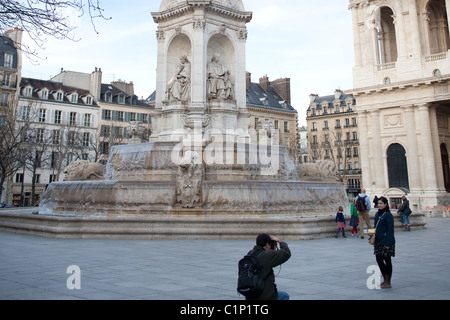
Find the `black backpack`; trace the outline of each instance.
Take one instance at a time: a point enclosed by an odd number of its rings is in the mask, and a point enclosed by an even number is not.
[[[261,274],[261,267],[258,261],[257,256],[265,250],[261,250],[252,255],[251,256],[250,252],[241,259],[238,264],[239,271],[238,276],[237,292],[249,299],[258,297],[262,292],[264,288],[265,280]]]
[[[362,197],[358,196],[356,202],[356,207],[358,211],[363,211],[367,210],[367,208],[365,200],[367,196]]]

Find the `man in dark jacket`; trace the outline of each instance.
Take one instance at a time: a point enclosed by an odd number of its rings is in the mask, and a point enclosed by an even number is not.
[[[256,245],[253,249],[250,254],[254,254],[261,250],[265,250],[258,255],[257,259],[262,269],[261,272],[265,282],[264,291],[254,300],[289,300],[289,296],[286,292],[278,291],[275,282],[275,276],[273,270],[273,268],[282,264],[288,260],[291,256],[290,250],[287,244],[276,237],[272,237],[266,234],[259,234],[256,240]],[[277,242],[280,246],[281,249],[277,250]]]

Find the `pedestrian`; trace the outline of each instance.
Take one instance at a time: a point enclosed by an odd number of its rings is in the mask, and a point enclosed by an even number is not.
[[[391,257],[395,257],[395,248],[394,225],[394,218],[390,211],[388,200],[384,197],[380,197],[378,203],[378,211],[375,216],[374,223],[376,227],[375,232],[375,237],[374,252],[376,259],[384,280],[381,285],[382,289],[391,288],[391,281],[393,269]]]
[[[270,236],[267,234],[259,234],[256,239],[256,244],[252,251],[248,252],[250,256],[262,251],[257,257],[261,270],[261,274],[265,281],[264,288],[261,294],[253,300],[290,300],[289,299],[289,294],[283,291],[278,291],[275,282],[275,276],[273,270],[273,268],[286,262],[291,256],[291,252],[286,242],[282,241],[276,237]],[[279,244],[279,249],[277,249],[277,244]],[[247,298],[248,300],[252,300],[252,299]]]
[[[360,221],[360,232],[359,232],[361,239],[364,239],[364,222],[363,224],[364,220],[366,224],[368,229],[372,229],[370,221],[369,212],[371,208],[371,202],[369,197],[365,194],[367,190],[363,189],[361,189],[361,193],[355,198],[355,202],[357,209]]]
[[[405,230],[410,231],[410,215],[412,212],[410,208],[409,200],[405,197],[407,196],[402,196],[402,203],[398,208],[398,212],[401,216],[401,221],[403,224],[405,228]]]
[[[343,213],[343,207],[341,206],[339,206],[338,211],[336,215],[335,221],[336,221],[338,225],[338,229],[336,233],[335,237],[338,238],[339,233],[342,229],[342,234],[345,239],[346,237],[345,232],[345,228],[346,224],[345,219]]]
[[[373,198],[374,208],[377,208],[378,204],[378,198],[375,194],[374,200]]]
[[[349,225],[352,226],[352,237],[357,237],[359,236],[358,232],[359,218],[358,212],[356,208],[356,205],[354,201],[351,202],[350,210],[350,214],[351,216]]]

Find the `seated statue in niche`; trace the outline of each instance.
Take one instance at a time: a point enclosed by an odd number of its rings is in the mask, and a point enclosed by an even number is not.
[[[189,101],[190,97],[191,81],[191,64],[186,56],[184,55],[179,58],[181,63],[174,77],[171,78],[167,87],[165,100],[163,102],[165,103],[181,101],[184,102]]]
[[[208,99],[226,100],[230,100],[234,99],[234,86],[230,79],[231,71],[226,69],[220,62],[220,55],[216,53],[212,57],[211,62],[207,66],[207,95]]]

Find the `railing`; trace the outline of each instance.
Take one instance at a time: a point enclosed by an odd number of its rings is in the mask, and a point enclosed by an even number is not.
[[[377,65],[378,72],[379,71],[390,69],[396,68],[396,64],[395,62],[391,62],[389,63],[381,64]]]
[[[425,57],[425,61],[428,62],[440,60],[443,60],[447,59],[447,52],[442,52],[444,53],[433,54]]]

